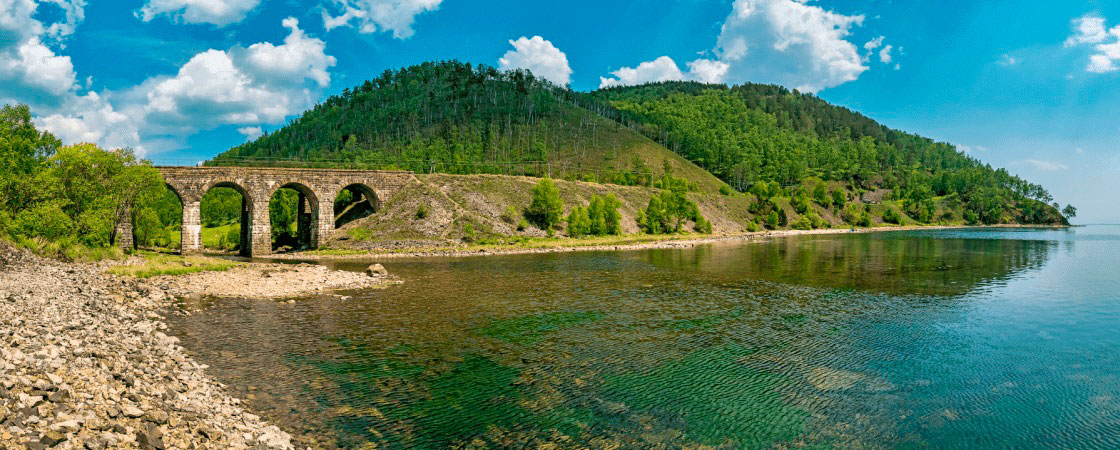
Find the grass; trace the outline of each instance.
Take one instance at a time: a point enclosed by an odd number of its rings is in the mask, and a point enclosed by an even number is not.
[[[222,248],[220,244],[221,237],[226,235],[232,228],[241,226],[238,224],[230,224],[212,228],[203,228],[201,232],[201,242],[203,247],[219,249]]]
[[[172,276],[211,271],[225,271],[243,264],[220,259],[196,256],[185,256],[161,254],[150,252],[140,252],[143,259],[142,263],[110,267],[107,271],[115,275],[142,278],[147,278],[167,275]]]

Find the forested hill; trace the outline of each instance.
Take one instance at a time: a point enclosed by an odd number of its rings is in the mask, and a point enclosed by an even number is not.
[[[797,187],[824,184],[841,187],[855,200],[869,194],[868,203],[893,202],[904,214],[922,223],[1066,223],[1045,189],[962,154],[951,145],[888,128],[856,112],[830,104],[814,96],[769,85],[747,84],[733,87],[685,82],[670,82],[577,93],[520,71],[502,72],[490,67],[443,61],[391,71],[323,102],[280,130],[216,156],[212,164],[239,164],[251,159],[292,159],[304,164],[362,163],[378,167],[396,167],[418,172],[531,174],[622,184],[645,184],[667,171],[686,179],[700,190],[714,192],[725,182],[738,191],[792,198]]]
[[[828,103],[814,96],[771,85],[747,84],[733,87],[686,82],[669,82],[601,90],[588,95],[608,102],[614,108],[605,115],[653,139],[703,167],[743,192],[762,181],[791,185],[809,177],[849,183],[854,190],[889,192],[888,199],[902,203],[905,213],[923,222],[932,222],[932,214],[958,211],[968,223],[1066,223],[1049,193],[1044,188],[969,157],[951,145],[888,128],[863,115]]]
[[[386,71],[379,77],[324,101],[280,130],[234,148],[216,157],[211,164],[272,163],[277,159],[294,159],[304,163],[361,165],[406,169],[419,172],[515,174],[581,179],[622,184],[649,184],[649,180],[666,167],[704,191],[716,192],[723,183],[705,171],[645,137],[581,106],[581,102],[598,100],[564,89],[524,71],[501,72],[491,67],[452,62],[420,64],[397,71]]]

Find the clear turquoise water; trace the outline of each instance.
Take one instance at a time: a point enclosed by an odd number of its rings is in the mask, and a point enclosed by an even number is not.
[[[348,301],[330,296],[311,297],[294,305],[238,299],[213,300],[204,312],[172,319],[173,332],[222,381],[269,419],[295,432],[304,443],[327,447],[354,447],[369,443],[391,448],[500,447],[554,444],[564,448],[730,447],[1031,447],[1096,448],[1120,446],[1120,227],[1097,226],[1064,230],[979,230],[900,232],[784,238],[754,243],[708,245],[687,249],[383,261],[407,282],[387,290],[354,292]],[[352,262],[337,267],[360,271],[368,262]]]

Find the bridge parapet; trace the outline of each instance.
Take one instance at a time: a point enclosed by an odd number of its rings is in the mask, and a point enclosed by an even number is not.
[[[369,202],[374,209],[379,208],[381,201],[390,197],[413,180],[412,172],[392,171],[297,168],[240,167],[202,167],[155,167],[163,176],[167,184],[179,197],[183,205],[182,250],[184,254],[201,252],[201,201],[206,192],[215,187],[230,187],[241,193],[243,200],[241,224],[241,253],[246,256],[263,256],[271,253],[271,226],[269,216],[269,201],[279,188],[290,188],[299,192],[300,201],[298,223],[301,235],[306,237],[311,248],[317,248],[335,229],[334,200],[342,190],[349,190]],[[121,245],[132,246],[130,229],[121,234]]]

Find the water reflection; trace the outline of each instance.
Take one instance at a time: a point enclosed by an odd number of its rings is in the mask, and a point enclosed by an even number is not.
[[[1016,306],[1023,285],[1042,293],[1054,283],[1050,261],[1093,257],[1088,252],[1116,249],[1116,240],[1101,239],[1092,246],[1050,232],[964,233],[955,231],[807,237],[746,244],[649,251],[395,261],[387,265],[407,282],[385,291],[356,292],[351,300],[317,297],[293,305],[234,299],[217,301],[206,312],[174,320],[173,330],[221,380],[272,420],[296,432],[305,443],[326,447],[353,447],[368,443],[391,447],[501,447],[548,443],[591,447],[710,446],[739,448],[778,445],[929,446],[1117,443],[1101,434],[1117,426],[1118,383],[1105,375],[1120,362],[1098,356],[1103,344],[1115,345],[1120,298],[1076,310],[1096,330],[1074,350],[1053,339],[1044,342],[1013,335],[1029,324],[1052,335],[1066,333],[1059,324],[1038,317],[1057,305]],[[1028,426],[1040,433],[1008,435],[1008,426]],[[1090,431],[1059,435],[1068,424],[1082,424]],[[1090,286],[1112,290],[1117,284],[1104,281]],[[338,267],[360,269],[364,263],[353,262]],[[1067,365],[1051,371],[1047,360]]]

